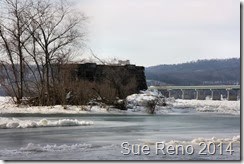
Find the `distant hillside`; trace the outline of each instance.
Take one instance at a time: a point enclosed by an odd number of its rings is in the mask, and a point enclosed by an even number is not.
[[[154,66],[146,68],[145,71],[146,77],[150,85],[151,84],[180,85],[208,85],[231,84],[240,84],[240,58],[232,58],[230,59],[222,59],[204,60],[200,60],[181,64],[163,65]]]

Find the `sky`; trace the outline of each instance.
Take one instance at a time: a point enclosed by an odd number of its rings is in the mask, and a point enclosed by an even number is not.
[[[132,64],[146,66],[150,66],[162,64],[175,64],[198,60],[199,59],[207,59],[240,57],[240,1],[236,0],[70,0],[74,6],[84,13],[88,17],[87,30],[87,47],[92,49],[95,54],[100,58],[115,58],[123,60],[129,59]],[[85,53],[89,54],[89,50]]]

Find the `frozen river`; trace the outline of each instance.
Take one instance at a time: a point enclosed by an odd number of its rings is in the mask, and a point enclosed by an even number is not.
[[[38,121],[44,118],[49,121],[54,121],[62,119],[76,119],[79,121],[92,121],[94,124],[87,126],[44,127],[32,128],[4,129],[0,129],[0,159],[5,160],[200,160],[204,159],[209,160],[240,160],[240,145],[238,142],[238,137],[240,134],[240,115],[233,115],[210,113],[174,113],[176,114],[155,115],[107,114],[85,114],[71,115],[57,114],[42,115],[38,114],[4,115],[0,117],[16,118],[25,121],[27,120]],[[171,155],[166,152],[165,156],[161,151],[156,154],[156,142],[160,142],[173,145],[190,145],[196,150],[191,155],[187,154],[182,155],[182,153]],[[128,156],[121,153],[127,153],[127,149],[123,149],[121,145],[124,141],[133,144],[148,145],[150,148],[150,154],[133,155],[131,152]],[[201,148],[198,143],[202,142],[211,142],[216,143],[216,152],[212,156],[205,150],[206,154],[198,155]],[[230,142],[233,142],[232,147],[234,151],[231,155],[226,149]],[[223,142],[223,151],[221,156],[217,141]],[[209,151],[213,151],[213,144]]]

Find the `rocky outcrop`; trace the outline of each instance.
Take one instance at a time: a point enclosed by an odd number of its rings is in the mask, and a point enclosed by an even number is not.
[[[63,65],[59,71],[59,78],[60,78],[66,81],[81,83],[85,81],[86,83],[86,88],[93,92],[94,91],[100,96],[102,100],[106,103],[106,99],[113,99],[117,98],[122,99],[126,98],[127,96],[135,93],[139,93],[142,90],[146,90],[147,88],[146,80],[144,71],[144,67],[132,65],[98,65],[94,63],[87,63],[85,64],[71,64]],[[84,89],[84,86],[80,87]]]

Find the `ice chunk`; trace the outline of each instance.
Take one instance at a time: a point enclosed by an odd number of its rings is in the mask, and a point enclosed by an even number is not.
[[[2,129],[7,128],[11,129],[12,128],[31,128],[46,127],[50,127],[67,126],[82,126],[91,125],[94,123],[90,121],[80,121],[76,119],[69,119],[53,120],[42,119],[38,121],[30,120],[20,120],[15,118],[9,119],[11,118],[0,118],[0,128]]]

